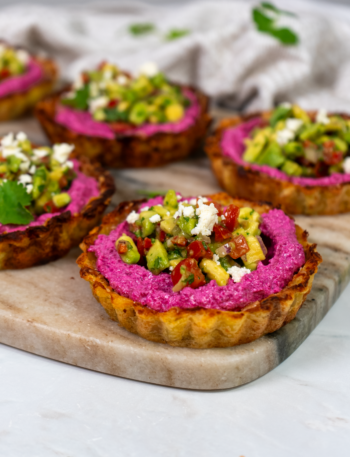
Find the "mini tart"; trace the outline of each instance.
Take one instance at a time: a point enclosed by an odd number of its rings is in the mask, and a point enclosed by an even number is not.
[[[33,108],[37,102],[52,92],[58,77],[58,68],[53,60],[36,56],[32,57],[41,67],[43,72],[43,76],[40,82],[36,83],[27,90],[10,94],[4,97],[0,98],[0,121],[7,121],[20,117]]]
[[[225,189],[230,195],[257,200],[271,202],[274,206],[278,206],[287,213],[292,214],[317,215],[328,215],[350,212],[350,182],[327,186],[303,186],[279,179],[271,177],[267,174],[252,170],[248,163],[244,166],[237,164],[230,158],[224,155],[222,151],[221,142],[224,131],[230,128],[235,127],[256,117],[265,117],[270,113],[264,112],[224,119],[220,122],[213,135],[207,139],[205,150],[210,160],[213,171],[221,187]]]
[[[132,135],[124,136],[116,134],[115,139],[108,139],[84,135],[73,131],[55,121],[55,114],[60,101],[60,96],[64,91],[55,94],[40,102],[36,107],[35,114],[51,142],[66,142],[75,146],[73,157],[87,156],[91,161],[96,161],[105,167],[120,168],[155,167],[164,165],[171,162],[183,159],[199,146],[208,129],[211,120],[208,114],[208,97],[199,91],[189,88],[197,97],[200,108],[200,113],[194,124],[187,129],[178,133],[166,132],[160,132],[150,136]]]
[[[96,258],[94,252],[88,252],[89,247],[93,245],[99,234],[107,235],[119,224],[123,221],[132,210],[137,210],[142,201],[121,203],[112,213],[105,216],[101,225],[90,232],[81,245],[84,253],[78,258],[77,262],[81,269],[80,274],[82,278],[89,282],[94,296],[102,305],[111,319],[116,321],[127,330],[153,342],[166,343],[172,346],[195,348],[229,347],[250,342],[268,333],[274,332],[293,319],[306,298],[311,289],[314,276],[322,259],[316,251],[316,245],[307,243],[307,233],[296,225],[297,240],[302,244],[305,253],[306,261],[286,287],[279,292],[259,301],[250,304],[239,311],[227,311],[200,308],[188,309],[173,308],[164,312],[158,312],[120,295],[113,290],[106,279],[96,270]],[[267,212],[272,208],[265,204],[254,203],[241,199],[235,199],[222,192],[207,197],[226,206],[232,203],[240,207],[249,206],[261,213]]]
[[[90,199],[80,213],[76,214],[66,211],[45,221],[44,225],[29,227],[22,231],[14,231],[0,235],[0,270],[11,269],[21,269],[47,263],[58,259],[64,256],[74,247],[78,245],[91,229],[100,223],[103,213],[108,205],[115,190],[114,182],[111,175],[101,169],[91,165],[87,159],[81,161],[80,170],[88,176],[94,177],[99,182],[99,196]]]

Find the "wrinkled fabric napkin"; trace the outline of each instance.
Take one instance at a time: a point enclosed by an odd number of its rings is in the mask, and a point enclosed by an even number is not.
[[[350,7],[313,3],[283,1],[282,7],[296,13],[298,17],[282,19],[300,36],[300,45],[287,47],[269,36],[257,32],[251,18],[252,3],[248,1],[227,2],[213,1],[166,7],[147,5],[128,1],[124,3],[100,4],[78,7],[17,6],[0,9],[0,37],[14,44],[27,46],[31,50],[44,52],[58,60],[63,78],[72,79],[81,70],[92,66],[105,59],[110,59],[121,67],[134,72],[146,61],[153,61],[175,81],[197,85],[208,94],[237,109],[252,110],[271,108],[275,103],[283,101],[296,101],[306,108],[322,107],[332,110],[350,110]],[[152,22],[158,31],[149,35],[133,36],[128,30],[130,24]],[[190,34],[174,41],[167,41],[163,38],[171,28],[189,29]]]

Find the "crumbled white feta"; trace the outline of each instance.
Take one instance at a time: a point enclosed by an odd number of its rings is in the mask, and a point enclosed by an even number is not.
[[[196,214],[195,213],[193,206],[187,206],[183,205],[183,202],[180,202],[178,206],[178,209],[174,216],[175,219],[182,216],[182,215],[186,217],[192,217]]]
[[[111,80],[113,77],[113,71],[109,69],[104,71],[103,72],[103,79],[106,81]]]
[[[132,224],[136,222],[139,218],[139,214],[134,211],[133,211],[127,216],[126,221],[130,224]]]
[[[53,159],[58,161],[58,162],[62,164],[66,162],[70,154],[73,150],[74,149],[74,145],[70,145],[65,143],[60,143],[62,144],[55,144],[53,147]]]
[[[35,158],[39,159],[47,156],[49,153],[46,149],[36,148],[38,149],[33,149],[33,153],[35,157]]]
[[[232,278],[235,283],[236,283],[240,282],[244,275],[251,273],[251,270],[248,269],[244,267],[231,266],[227,271]]]
[[[176,196],[177,200],[181,200],[182,198],[183,197],[179,194],[177,195]]]
[[[148,211],[149,210],[149,206],[146,206],[142,207],[141,211]]]
[[[292,118],[288,118],[286,121],[286,129],[291,131],[295,133],[298,131],[303,124],[303,121],[300,119]]]
[[[196,206],[197,202],[197,199],[195,198],[193,198],[189,200],[189,203],[192,205]]]
[[[28,161],[23,161],[19,166],[19,167],[22,172],[26,172],[28,171],[30,166],[30,162]]]
[[[277,131],[276,139],[278,144],[281,146],[283,146],[295,138],[295,134],[293,131],[286,129],[281,130]]]
[[[27,140],[27,135],[23,132],[19,132],[18,134],[17,132],[16,139],[18,141],[23,141]]]
[[[70,160],[67,160],[65,164],[68,168],[72,169],[74,166],[74,162]]]
[[[325,109],[321,108],[317,113],[316,118],[316,122],[318,123],[325,124],[325,125],[329,123],[330,121],[330,120],[327,115],[327,111]]]
[[[33,190],[33,184],[29,184],[26,186],[26,190],[29,195]]]
[[[140,75],[144,75],[148,77],[152,77],[156,76],[159,72],[159,70],[157,64],[153,62],[146,62],[140,67],[139,72]]]
[[[191,230],[191,235],[197,235],[201,234],[206,236],[210,236],[214,226],[218,221],[218,217],[217,215],[218,211],[215,207],[213,203],[210,203],[210,205],[204,205],[205,202],[203,198],[199,197],[198,202],[198,208],[196,209],[196,213],[199,217],[198,223],[195,228]]]
[[[213,255],[213,260],[219,265],[221,265],[219,261],[219,256],[216,254]]]
[[[20,183],[25,184],[23,185],[32,183],[33,179],[29,174],[23,174],[19,176],[18,181]]]
[[[101,96],[93,99],[89,101],[89,111],[92,113],[101,108],[105,108],[108,104],[109,103],[109,99],[105,96]]]
[[[291,103],[287,102],[282,102],[284,103],[279,104],[279,107],[284,107],[282,108],[290,109],[292,107]]]
[[[84,86],[84,81],[81,75],[79,74],[75,80],[73,84],[73,89],[78,90]]]
[[[166,214],[168,216],[170,216],[170,212],[168,210]]]
[[[94,98],[98,97],[99,93],[99,84],[96,82],[91,82],[89,88],[89,93],[92,98]]]
[[[174,269],[173,265],[172,267],[171,265],[169,268],[170,271],[173,271]]]
[[[343,168],[344,172],[350,174],[350,157],[348,157],[344,159],[343,164]]]
[[[19,61],[25,65],[27,65],[30,59],[30,56],[28,52],[22,49],[19,49],[16,53],[16,55]]]
[[[157,223],[161,221],[161,217],[157,214],[155,215],[154,215],[149,218],[150,222],[155,223]]]
[[[128,78],[124,75],[119,75],[117,78],[117,83],[122,86],[126,85],[128,81]]]
[[[17,146],[17,143],[14,138],[14,134],[12,132],[4,136],[1,140],[1,146],[4,147],[10,147]]]
[[[34,174],[36,170],[36,166],[34,165],[32,165],[29,169],[29,173],[32,174]]]

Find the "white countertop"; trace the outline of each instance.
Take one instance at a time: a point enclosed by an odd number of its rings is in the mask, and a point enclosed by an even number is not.
[[[350,285],[317,328],[291,357],[267,375],[249,384],[235,389],[213,392],[189,391],[151,385],[98,373],[39,357],[0,344],[0,455],[6,457],[52,457],[56,456],[83,457],[129,456],[156,457],[218,456],[241,457],[325,457],[350,455]]]

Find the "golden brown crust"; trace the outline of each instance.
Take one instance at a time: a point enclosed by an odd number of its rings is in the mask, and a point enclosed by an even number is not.
[[[5,121],[15,119],[23,115],[34,107],[37,102],[52,92],[58,77],[58,68],[53,60],[39,57],[35,57],[36,62],[40,65],[44,73],[42,80],[25,91],[11,94],[5,97],[0,98],[0,121]]]
[[[277,179],[251,169],[249,165],[243,166],[237,164],[228,157],[222,154],[221,143],[223,132],[227,129],[238,125],[256,116],[266,117],[267,113],[255,113],[254,115],[244,116],[237,116],[221,121],[213,135],[206,140],[206,152],[210,159],[213,171],[221,186],[231,195],[255,200],[260,199],[271,202],[275,206],[279,206],[286,212],[292,214],[319,215],[326,215],[350,212],[350,183],[344,183],[333,186],[312,186],[312,187],[297,185],[290,182]]]
[[[296,226],[297,238],[303,246],[307,261],[283,290],[260,301],[251,304],[239,311],[208,310],[203,308],[189,309],[174,308],[164,312],[158,312],[120,295],[113,290],[106,279],[96,270],[96,258],[93,252],[88,252],[89,247],[93,244],[100,233],[109,234],[134,208],[136,211],[141,201],[122,203],[116,210],[104,217],[102,224],[91,232],[81,245],[84,253],[78,258],[77,262],[81,269],[80,276],[89,282],[94,296],[103,306],[111,319],[116,321],[129,331],[151,341],[182,347],[199,348],[227,347],[250,342],[264,335],[275,331],[292,320],[310,292],[314,276],[322,259],[316,251],[316,245],[307,243],[307,232],[303,232],[300,227]],[[219,193],[208,197],[225,205],[233,203],[241,207],[247,204],[246,200],[230,198],[226,193]],[[262,213],[271,209],[269,205],[249,202],[250,206]]]
[[[44,225],[30,227],[23,231],[17,231],[0,235],[0,270],[11,269],[21,269],[26,268],[56,260],[67,254],[71,248],[78,245],[89,232],[94,227],[100,222],[104,211],[110,202],[111,197],[115,190],[114,181],[111,175],[99,168],[93,167],[86,158],[81,163],[81,170],[84,174],[94,177],[98,180],[100,195],[89,200],[89,201],[80,213],[73,215],[68,211],[53,217],[46,221]]]
[[[55,116],[61,92],[53,95],[44,100],[37,105],[35,113],[49,139],[54,143],[66,142],[75,145],[74,153],[76,157],[86,156],[92,161],[96,161],[105,166],[115,168],[130,168],[162,166],[170,162],[183,159],[197,148],[205,135],[211,120],[208,114],[208,98],[201,92],[191,89],[196,93],[200,107],[200,114],[196,122],[188,129],[179,133],[158,133],[150,137],[134,136],[125,137],[119,136],[113,140],[83,135],[73,131],[55,122]]]

